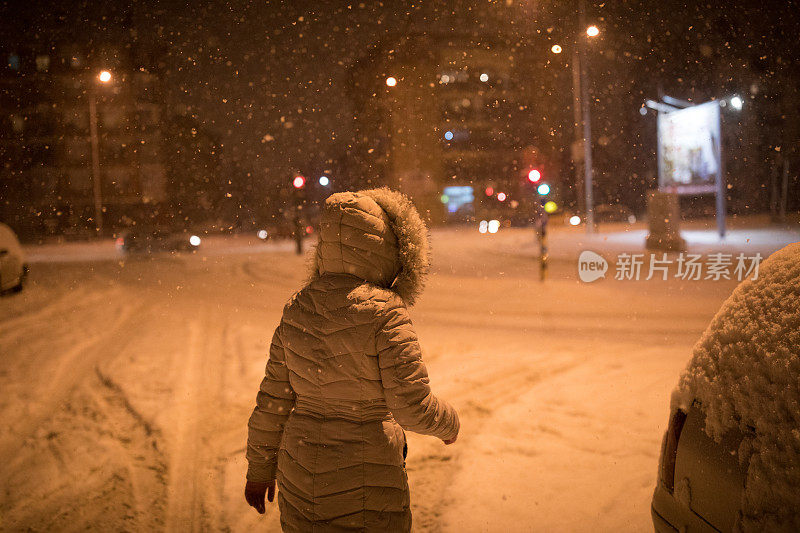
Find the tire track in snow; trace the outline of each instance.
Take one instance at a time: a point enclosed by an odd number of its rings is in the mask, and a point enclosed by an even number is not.
[[[40,389],[37,395],[38,403],[26,405],[26,411],[6,409],[5,422],[13,431],[0,438],[0,457],[12,457],[14,449],[18,448],[24,440],[34,434],[37,428],[54,414],[69,397],[71,392],[89,376],[98,360],[107,355],[116,355],[131,339],[131,335],[123,335],[119,333],[132,329],[132,325],[141,317],[139,312],[144,306],[141,301],[129,300],[112,322],[99,333],[76,343],[70,348],[61,353],[51,354],[56,358],[54,376],[42,383],[29,383],[30,387]],[[0,479],[4,479],[5,472],[11,463],[6,463],[0,467]]]
[[[214,320],[214,315],[205,313],[189,322],[188,330],[187,352],[175,354],[173,374],[181,377],[175,386],[173,425],[169,430],[170,450],[168,473],[166,531],[189,531],[193,532],[223,529],[218,487],[220,454],[215,448],[222,409],[224,376],[223,367],[229,325],[225,319]]]
[[[75,389],[64,409],[41,425],[35,438],[27,441],[25,447],[16,453],[25,459],[12,470],[10,480],[16,490],[5,494],[7,501],[3,503],[3,521],[0,530],[56,531],[103,530],[153,531],[163,527],[164,482],[165,462],[157,444],[158,432],[131,404],[126,393],[116,382],[95,367],[95,371]],[[61,475],[54,480],[51,473],[55,468]]]
[[[95,369],[99,387],[97,403],[101,411],[111,420],[126,427],[124,433],[116,435],[116,442],[119,452],[115,457],[122,460],[127,471],[127,481],[130,485],[132,494],[134,517],[140,530],[163,527],[163,514],[165,486],[166,462],[163,451],[159,448],[158,443],[162,438],[161,433],[132,406],[125,390],[97,367]]]
[[[4,337],[4,341],[19,338],[31,330],[41,326],[43,322],[52,323],[56,315],[62,316],[66,313],[74,312],[80,308],[89,307],[108,297],[106,292],[90,291],[83,289],[78,289],[69,292],[53,301],[34,311],[4,320],[0,324],[0,336]]]

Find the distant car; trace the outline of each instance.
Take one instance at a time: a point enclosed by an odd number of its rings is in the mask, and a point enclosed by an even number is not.
[[[116,247],[120,252],[136,254],[140,253],[147,254],[161,252],[186,251],[194,251],[201,246],[202,240],[198,232],[191,232],[187,230],[178,231],[170,229],[150,226],[135,226],[122,232],[116,239]]]
[[[594,212],[594,219],[596,223],[621,222],[626,222],[632,224],[636,222],[636,218],[631,209],[624,205],[620,204],[600,204],[595,207]]]
[[[651,513],[656,532],[698,531],[800,531],[800,380],[800,244],[792,244],[774,253],[760,266],[757,278],[743,281],[723,304],[695,347],[693,356],[672,396],[669,424],[663,440],[656,486],[652,501]]]
[[[5,291],[17,292],[21,291],[28,271],[25,255],[17,237],[13,230],[5,224],[0,223],[0,292],[7,292]]]

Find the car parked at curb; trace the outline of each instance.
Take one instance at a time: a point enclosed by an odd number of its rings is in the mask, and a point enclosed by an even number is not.
[[[28,271],[28,267],[25,254],[15,233],[8,225],[0,222],[0,292],[18,292],[22,290]]]

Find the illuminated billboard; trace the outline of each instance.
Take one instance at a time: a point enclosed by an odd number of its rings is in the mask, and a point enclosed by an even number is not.
[[[695,194],[714,193],[721,189],[722,179],[720,133],[720,109],[716,100],[707,103],[665,113],[658,113],[658,159],[659,189],[666,192],[674,192],[680,194]]]
[[[446,186],[443,191],[442,201],[447,207],[448,213],[454,213],[461,212],[465,214],[471,214],[473,210],[474,195],[472,186]]]

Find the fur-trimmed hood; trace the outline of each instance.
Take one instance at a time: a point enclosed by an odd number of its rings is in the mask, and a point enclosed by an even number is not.
[[[403,194],[385,187],[354,192],[344,192],[333,194],[326,200],[320,222],[319,239],[312,261],[311,270],[311,280],[315,279],[326,273],[345,273],[357,276],[377,285],[394,290],[408,306],[413,304],[422,292],[424,281],[429,269],[429,244],[427,227],[411,201]]]

